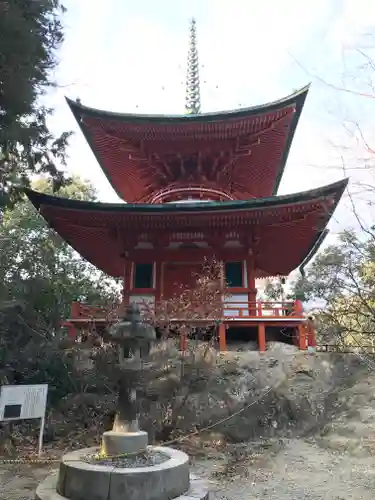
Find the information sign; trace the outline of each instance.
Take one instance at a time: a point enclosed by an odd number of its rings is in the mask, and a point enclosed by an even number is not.
[[[48,384],[39,384],[35,385],[5,385],[1,386],[0,397],[0,421],[11,421],[25,419],[40,419],[41,422],[38,446],[38,455],[40,455],[42,450],[44,428],[45,424],[45,417],[48,388]]]

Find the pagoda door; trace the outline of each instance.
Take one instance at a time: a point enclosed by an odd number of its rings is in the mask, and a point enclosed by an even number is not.
[[[169,299],[180,294],[184,289],[193,288],[197,285],[197,277],[203,266],[199,263],[185,263],[177,262],[175,263],[165,263],[163,271],[163,299]]]

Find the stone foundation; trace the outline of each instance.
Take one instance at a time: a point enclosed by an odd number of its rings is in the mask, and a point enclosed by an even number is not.
[[[47,477],[38,487],[36,491],[36,500],[67,500],[67,498],[59,494],[56,490],[58,475],[55,473]],[[172,500],[209,500],[209,491],[206,482],[194,477],[190,477],[190,485],[188,491]],[[130,495],[126,496],[122,495],[116,498],[133,500],[140,497]],[[150,500],[157,500],[159,497],[150,497]],[[95,496],[90,499],[96,499],[102,497]],[[163,497],[163,500],[170,500],[166,497]],[[83,498],[91,498],[87,496]]]
[[[208,489],[204,482],[189,475],[189,459],[187,455],[180,451],[164,447],[152,447],[153,451],[166,454],[170,458],[161,464],[145,467],[124,468],[85,462],[82,457],[96,454],[99,450],[95,448],[85,449],[70,453],[64,456],[60,465],[59,473],[49,476],[37,489],[36,496],[38,500],[161,500],[208,500],[209,496]]]

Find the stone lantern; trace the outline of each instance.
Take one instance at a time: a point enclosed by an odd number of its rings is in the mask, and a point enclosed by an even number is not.
[[[37,487],[36,500],[198,500],[209,500],[209,491],[207,483],[189,474],[189,457],[184,452],[164,446],[148,446],[148,435],[138,428],[136,390],[142,366],[142,352],[149,349],[151,343],[156,337],[154,329],[143,322],[136,307],[132,306],[127,309],[125,316],[109,330],[107,338],[118,345],[119,394],[117,414],[113,430],[103,434],[101,454],[96,447],[71,452],[63,456],[58,473],[51,474]]]
[[[148,355],[152,343],[156,338],[155,328],[143,321],[138,307],[132,303],[126,310],[124,317],[109,329],[107,339],[113,343],[117,344],[118,360],[117,366],[118,374],[118,399],[115,419],[113,429],[104,433],[102,441],[102,454],[112,456],[121,454],[141,452],[145,450],[148,444],[148,433],[140,430],[138,420],[137,388],[142,368],[142,356]]]

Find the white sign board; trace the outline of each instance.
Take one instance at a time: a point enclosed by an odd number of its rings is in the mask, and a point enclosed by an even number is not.
[[[40,419],[41,423],[38,450],[39,456],[41,452],[45,420],[45,416],[48,388],[48,384],[39,384],[37,385],[9,385],[1,386],[0,397],[0,421],[11,421],[25,419]]]

